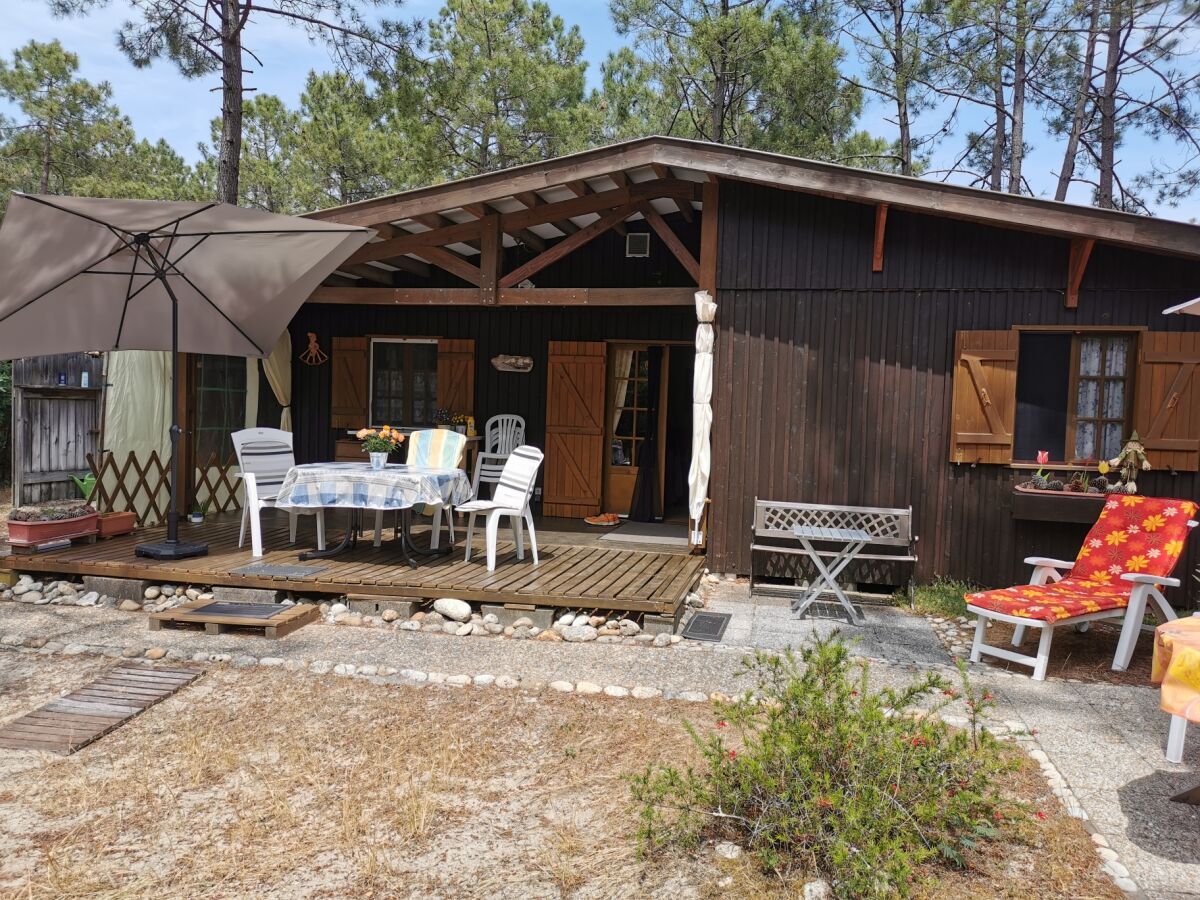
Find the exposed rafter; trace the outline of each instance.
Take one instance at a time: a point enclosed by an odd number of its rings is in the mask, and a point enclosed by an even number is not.
[[[595,193],[595,192],[585,180],[580,179],[569,182],[565,186],[578,197],[583,197]],[[618,223],[613,229],[623,236],[628,232],[623,223]]]
[[[884,248],[888,210],[888,204],[882,203],[876,205],[872,261],[872,272],[882,272],[884,265]]]
[[[1093,239],[1087,238],[1076,238],[1071,240],[1068,264],[1068,280],[1065,295],[1065,307],[1071,309],[1077,308],[1079,292],[1082,280],[1095,243]]]
[[[439,247],[428,247],[419,251],[419,255],[432,264],[478,287],[482,285],[481,269],[452,251]]]
[[[673,288],[649,287],[643,288],[505,288],[498,290],[498,306],[618,306],[641,307],[660,306],[691,306],[694,301],[694,287]],[[477,306],[482,304],[480,291],[475,288],[368,288],[318,287],[308,299],[308,303],[347,305],[427,306],[432,305]]]
[[[651,227],[693,279],[699,284],[700,278],[700,265],[689,249],[682,242],[662,217],[647,201],[639,206],[640,210]]]
[[[626,205],[610,211],[594,222],[572,235],[563,239],[546,251],[501,278],[500,287],[513,287],[587,243],[636,212],[636,208]]]
[[[534,191],[518,192],[514,197],[527,208],[531,209],[547,205],[547,201]],[[579,226],[568,219],[553,220],[549,223],[564,234],[569,236],[579,230]]]
[[[537,252],[544,251],[547,246],[545,240],[535,233],[527,229],[519,229],[511,235],[515,241],[525,244]],[[481,203],[464,204],[463,209],[480,220],[497,213],[496,209],[489,204]]]
[[[682,217],[689,223],[693,221],[694,216],[694,212],[690,202],[685,200],[676,200],[675,204]],[[660,179],[669,179],[674,177],[669,167],[658,163],[652,163],[651,167],[655,174]]]

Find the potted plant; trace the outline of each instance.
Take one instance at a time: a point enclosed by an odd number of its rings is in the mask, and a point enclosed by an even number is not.
[[[468,432],[468,427],[472,418],[462,413],[457,413],[452,416],[452,422],[454,430],[461,434],[466,435]]]
[[[55,540],[70,539],[95,535],[98,529],[98,513],[93,507],[79,500],[67,500],[14,508],[8,516],[9,543],[16,547],[33,546]]]
[[[114,511],[99,514],[98,521],[98,529],[99,537],[105,539],[131,533],[136,525],[136,514],[131,511]]]
[[[203,524],[210,501],[207,500],[203,503],[198,503],[194,506],[189,518],[192,524]]]
[[[372,469],[379,470],[384,469],[389,454],[400,446],[405,439],[404,435],[390,426],[385,425],[380,429],[364,428],[357,432],[356,437],[360,440],[363,451],[369,454]]]
[[[439,407],[434,410],[433,417],[433,422],[437,428],[449,429],[454,422],[454,415],[449,409]]]

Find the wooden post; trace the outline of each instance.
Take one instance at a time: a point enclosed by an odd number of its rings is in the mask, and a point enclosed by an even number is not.
[[[872,272],[882,272],[884,263],[884,247],[888,209],[888,203],[878,203],[875,210],[875,223],[872,265]]]
[[[483,304],[494,305],[497,301],[497,290],[501,272],[501,264],[503,249],[499,215],[491,214],[482,218],[480,276],[480,299]]]
[[[1068,275],[1068,280],[1065,296],[1065,307],[1069,309],[1076,309],[1078,305],[1078,293],[1094,244],[1094,239],[1088,238],[1073,238],[1070,245]]]
[[[699,268],[700,273],[699,286],[702,290],[706,290],[715,299],[717,295],[718,217],[719,197],[719,182],[711,179],[703,184],[700,255]]]

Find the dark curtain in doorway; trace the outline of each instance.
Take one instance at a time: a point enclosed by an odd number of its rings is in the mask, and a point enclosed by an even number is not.
[[[645,415],[645,439],[641,442],[636,463],[638,469],[628,518],[633,521],[648,522],[662,521],[663,513],[660,497],[660,487],[661,473],[658,465],[660,436],[658,430],[660,395],[662,376],[663,347],[653,346],[648,349],[647,411]]]

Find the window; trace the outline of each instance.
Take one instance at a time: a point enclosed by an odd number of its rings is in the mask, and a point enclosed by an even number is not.
[[[234,455],[230,434],[245,427],[247,384],[247,362],[243,357],[212,355],[199,355],[196,359],[196,425],[194,433],[194,450],[197,463],[204,466],[214,455],[218,461],[225,461]]]
[[[1013,460],[1032,463],[1040,450],[1047,450],[1053,462],[1088,465],[1117,455],[1129,434],[1132,402],[1131,377],[1135,336],[1126,333],[1106,332],[1076,334],[1048,332],[1023,332],[1020,337],[1016,383],[1016,407]]]
[[[373,425],[432,425],[437,402],[437,374],[438,362],[437,341],[433,339],[376,338],[371,340],[370,359],[370,420]]]
[[[622,347],[614,350],[612,394],[612,419],[611,466],[636,466],[641,443],[645,439],[650,415],[654,414],[649,401],[649,383],[650,361],[648,351],[644,348],[632,348]]]

